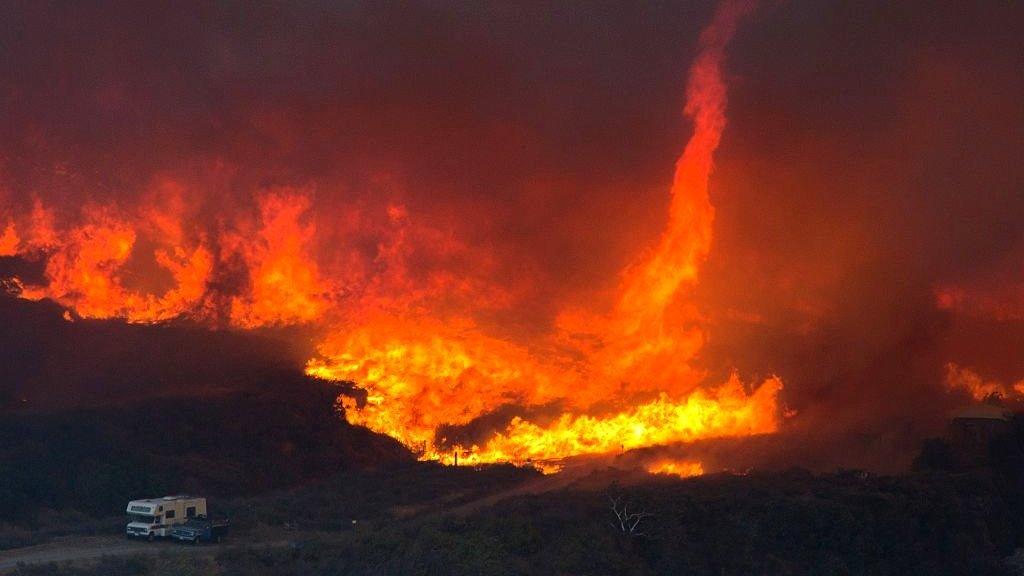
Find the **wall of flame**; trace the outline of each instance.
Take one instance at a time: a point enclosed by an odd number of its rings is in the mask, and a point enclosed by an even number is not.
[[[384,223],[389,228],[369,269],[336,276],[322,267],[318,218],[311,210],[313,190],[283,188],[260,193],[254,213],[221,217],[212,231],[195,227],[184,184],[170,180],[155,183],[148,202],[130,209],[110,204],[86,204],[72,226],[62,225],[51,207],[37,199],[28,213],[8,215],[0,242],[0,255],[45,254],[45,282],[19,284],[21,298],[53,299],[81,318],[119,318],[131,322],[161,322],[183,317],[238,329],[287,324],[315,325],[322,339],[305,371],[321,379],[356,382],[367,394],[364,404],[347,397],[340,401],[349,420],[396,437],[428,458],[448,459],[459,450],[467,462],[531,462],[712,437],[771,433],[779,427],[778,377],[746,385],[737,377],[707,386],[707,375],[690,364],[706,338],[701,315],[686,299],[712,243],[714,212],[707,193],[715,154],[725,125],[726,87],[721,73],[726,47],[750,2],[725,2],[699,38],[699,53],[689,72],[684,113],[694,130],[676,165],[667,226],[658,243],[638,256],[622,273],[611,307],[576,304],[559,313],[552,333],[517,340],[487,330],[476,323],[476,303],[501,307],[515,287],[436,270],[424,277],[409,277],[408,260],[421,257],[425,245],[432,258],[478,258],[486,271],[488,256],[439,230],[419,226],[403,205],[389,205]],[[465,425],[508,403],[526,407],[557,404],[562,413],[541,423],[518,415],[477,446],[449,445],[434,432],[442,425]],[[232,268],[245,269],[241,279],[229,277]],[[234,282],[233,290],[216,290],[216,285]],[[344,292],[361,283],[358,295]],[[346,261],[343,246],[335,255]]]
[[[541,463],[663,444],[776,433],[798,421],[809,435],[837,426],[880,434],[881,420],[904,439],[904,420],[963,400],[1021,396],[1019,353],[991,351],[996,334],[1022,333],[1019,141],[1019,74],[1004,74],[1021,36],[999,26],[1011,19],[963,8],[919,11],[927,25],[908,24],[889,7],[855,11],[840,4],[797,2],[762,7],[757,25],[732,38],[750,3],[726,1],[694,43],[675,31],[702,13],[698,3],[645,8],[643,25],[579,30],[573,13],[560,43],[596,52],[615,72],[589,71],[588,79],[607,83],[593,101],[587,83],[552,79],[579,55],[550,49],[551,66],[512,81],[507,71],[553,47],[531,40],[504,55],[488,18],[475,21],[496,38],[479,38],[419,5],[407,22],[389,12],[310,14],[297,8],[254,8],[242,27],[229,6],[210,11],[220,28],[135,12],[100,14],[81,8],[60,27],[46,5],[6,19],[80,43],[72,54],[55,42],[7,42],[22,55],[0,62],[12,122],[0,127],[0,255],[35,262],[40,270],[4,284],[24,299],[57,301],[71,320],[112,318],[134,323],[194,322],[217,330],[296,326],[313,341],[305,371],[318,379],[355,381],[367,395],[338,400],[347,419],[396,437],[428,458]],[[672,51],[694,59],[672,67],[673,82],[623,74],[626,68],[663,72],[669,60],[638,63],[621,54],[662,54],[658,43],[631,53],[649,35],[671,36]],[[648,112],[650,85],[677,109],[678,129],[650,130],[664,117]],[[155,20],[186,31],[173,45],[139,24]],[[726,50],[741,52],[743,70],[727,75]],[[658,144],[603,146],[651,134]],[[683,474],[700,471],[701,462],[676,461]],[[989,329],[973,353],[970,333]]]

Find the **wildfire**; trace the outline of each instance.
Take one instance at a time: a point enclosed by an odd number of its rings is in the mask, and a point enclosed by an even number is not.
[[[131,259],[140,240],[136,227],[128,218],[109,208],[90,206],[82,210],[83,223],[63,232],[59,243],[52,227],[52,217],[45,208],[38,205],[32,218],[31,238],[36,239],[26,247],[48,252],[46,270],[47,286],[25,286],[21,296],[30,299],[50,298],[72,309],[81,316],[89,318],[119,317],[134,322],[151,322],[175,318],[191,308],[203,297],[213,264],[210,252],[201,244],[189,246],[158,244],[160,236],[148,237],[147,241],[155,243],[152,265],[170,277],[171,286],[159,295],[126,286],[132,281]]]
[[[1018,399],[1024,396],[1024,379],[1014,383],[1007,383],[994,380],[987,380],[970,369],[962,367],[954,363],[947,363],[946,368],[946,386],[952,390],[963,390],[970,394],[975,400],[982,401],[992,397],[997,397],[1009,399]]]
[[[227,259],[236,256],[248,263],[249,285],[242,295],[233,297],[230,307],[231,325],[249,328],[276,324],[310,322],[321,316],[327,309],[326,282],[321,279],[318,267],[309,249],[316,234],[315,224],[303,224],[302,218],[310,210],[310,202],[307,195],[290,190],[266,195],[259,199],[259,221],[255,242],[251,241],[252,232],[225,234],[222,243]]]
[[[715,389],[698,388],[705,375],[688,365],[705,341],[699,313],[681,297],[684,288],[697,280],[699,266],[709,251],[714,211],[707,194],[713,155],[724,127],[725,86],[720,71],[724,50],[748,4],[725,3],[701,38],[701,51],[691,71],[684,113],[694,121],[694,133],[675,167],[669,225],[658,246],[624,271],[617,306],[605,313],[584,309],[565,310],[559,317],[559,333],[527,347],[482,335],[471,322],[420,317],[407,323],[378,317],[345,335],[329,337],[306,368],[309,374],[325,379],[358,381],[369,393],[364,407],[349,399],[342,401],[347,415],[356,422],[391,435],[422,451],[423,457],[450,461],[453,453],[435,443],[435,431],[440,424],[467,424],[497,407],[509,404],[536,406],[558,401],[567,410],[551,422],[539,423],[518,416],[480,445],[453,447],[468,462],[535,462],[577,455],[603,453],[700,438],[773,433],[778,427],[777,395],[783,383],[771,377],[750,393],[736,375]],[[625,409],[592,415],[597,404],[626,403]],[[654,400],[640,401],[643,392],[657,391]],[[625,389],[618,384],[628,380],[637,382]],[[585,348],[579,341],[599,344]],[[577,354],[558,353],[568,348]]]
[[[45,285],[21,284],[21,297],[33,300],[50,298],[85,318],[117,318],[136,323],[152,323],[182,317],[227,324],[240,328],[313,321],[326,312],[330,283],[321,278],[309,248],[316,229],[301,220],[309,209],[309,197],[289,190],[268,192],[260,197],[258,218],[232,223],[232,227],[221,231],[215,246],[207,240],[203,231],[187,226],[192,215],[185,212],[180,199],[173,197],[162,207],[147,206],[130,211],[114,206],[86,205],[74,224],[60,228],[52,211],[38,201],[21,225],[25,240],[20,240],[17,223],[10,223],[0,241],[0,255],[46,256]],[[249,273],[237,286],[217,285],[216,270],[229,270],[241,267]]]
[[[20,241],[15,228],[13,222],[9,222],[4,229],[3,233],[0,237],[0,256],[12,256],[17,254]]]
[[[663,459],[650,464],[647,468],[648,473],[676,476],[684,478],[686,477],[697,476],[704,474],[704,468],[700,461],[680,460],[667,460]]]
[[[550,472],[559,469],[559,459],[698,439],[772,433],[780,426],[777,397],[783,383],[773,376],[754,386],[733,375],[725,382],[714,382],[692,362],[707,340],[707,323],[690,296],[711,246],[715,212],[707,193],[715,155],[725,124],[726,87],[721,72],[725,49],[749,3],[725,2],[700,38],[700,51],[690,71],[684,111],[694,130],[675,166],[667,227],[657,244],[622,271],[614,296],[605,304],[577,305],[558,311],[550,333],[514,338],[478,321],[480,312],[513,308],[518,288],[487,279],[495,256],[417,218],[397,202],[375,217],[354,208],[341,219],[317,212],[313,188],[270,188],[254,193],[255,210],[211,218],[189,201],[189,185],[159,181],[144,208],[86,205],[78,214],[57,214],[38,200],[27,214],[13,217],[0,233],[0,255],[45,258],[45,283],[19,283],[24,299],[51,298],[83,318],[120,318],[130,322],[158,322],[181,317],[239,329],[304,324],[322,336],[306,373],[325,380],[356,382],[366,393],[365,403],[344,396],[340,402],[349,421],[392,436],[429,458],[470,463],[501,462],[530,463]],[[443,426],[465,426],[510,405],[520,414],[492,426],[480,441],[467,446],[437,436]],[[702,474],[701,462],[665,462],[653,471],[683,475]],[[443,264],[414,272],[412,262],[465,263],[448,271]]]
[[[777,427],[775,412],[776,397],[782,382],[774,378],[764,383],[752,395],[747,395],[740,380],[734,375],[727,383],[712,391],[698,389],[681,401],[674,401],[665,393],[652,401],[612,415],[598,416],[563,414],[552,424],[542,427],[519,418],[514,419],[505,432],[497,434],[483,446],[472,451],[483,461],[511,461],[518,462],[548,457],[606,453],[653,445],[690,441],[704,437],[741,436],[774,432]]]
[[[434,430],[442,424],[467,424],[475,418],[506,403],[541,404],[556,397],[555,391],[567,382],[553,375],[551,366],[541,363],[520,345],[482,335],[471,321],[452,319],[443,322],[431,317],[401,320],[382,315],[366,319],[366,325],[354,331],[329,337],[320,347],[320,356],[309,361],[306,373],[327,380],[347,380],[357,382],[369,392],[366,405],[358,408],[352,399],[345,399],[346,414],[351,421],[394,436],[410,446],[433,454]],[[572,374],[563,371],[561,377],[576,380]]]

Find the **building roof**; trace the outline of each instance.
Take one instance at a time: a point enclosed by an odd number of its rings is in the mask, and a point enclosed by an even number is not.
[[[1007,410],[1003,407],[989,404],[975,404],[958,409],[952,413],[952,419],[973,419],[996,420],[1009,421],[1011,418],[1011,412]]]
[[[152,505],[161,504],[172,501],[197,499],[196,497],[184,495],[177,495],[173,496],[167,496],[160,498],[145,499],[133,500],[131,503]]]

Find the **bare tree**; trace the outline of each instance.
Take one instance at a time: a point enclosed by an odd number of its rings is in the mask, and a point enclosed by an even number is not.
[[[609,499],[611,503],[611,508],[616,518],[611,524],[614,528],[631,537],[639,537],[647,535],[639,529],[642,519],[653,516],[653,514],[643,511],[629,511],[629,502],[624,502],[623,496],[615,496],[609,495]]]

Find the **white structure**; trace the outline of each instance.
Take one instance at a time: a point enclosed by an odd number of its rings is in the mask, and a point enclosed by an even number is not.
[[[127,506],[129,521],[126,528],[126,534],[129,538],[136,537],[152,540],[156,537],[167,537],[172,526],[185,522],[191,518],[205,518],[207,514],[207,506],[206,499],[186,496],[168,496],[155,499],[133,500]]]

